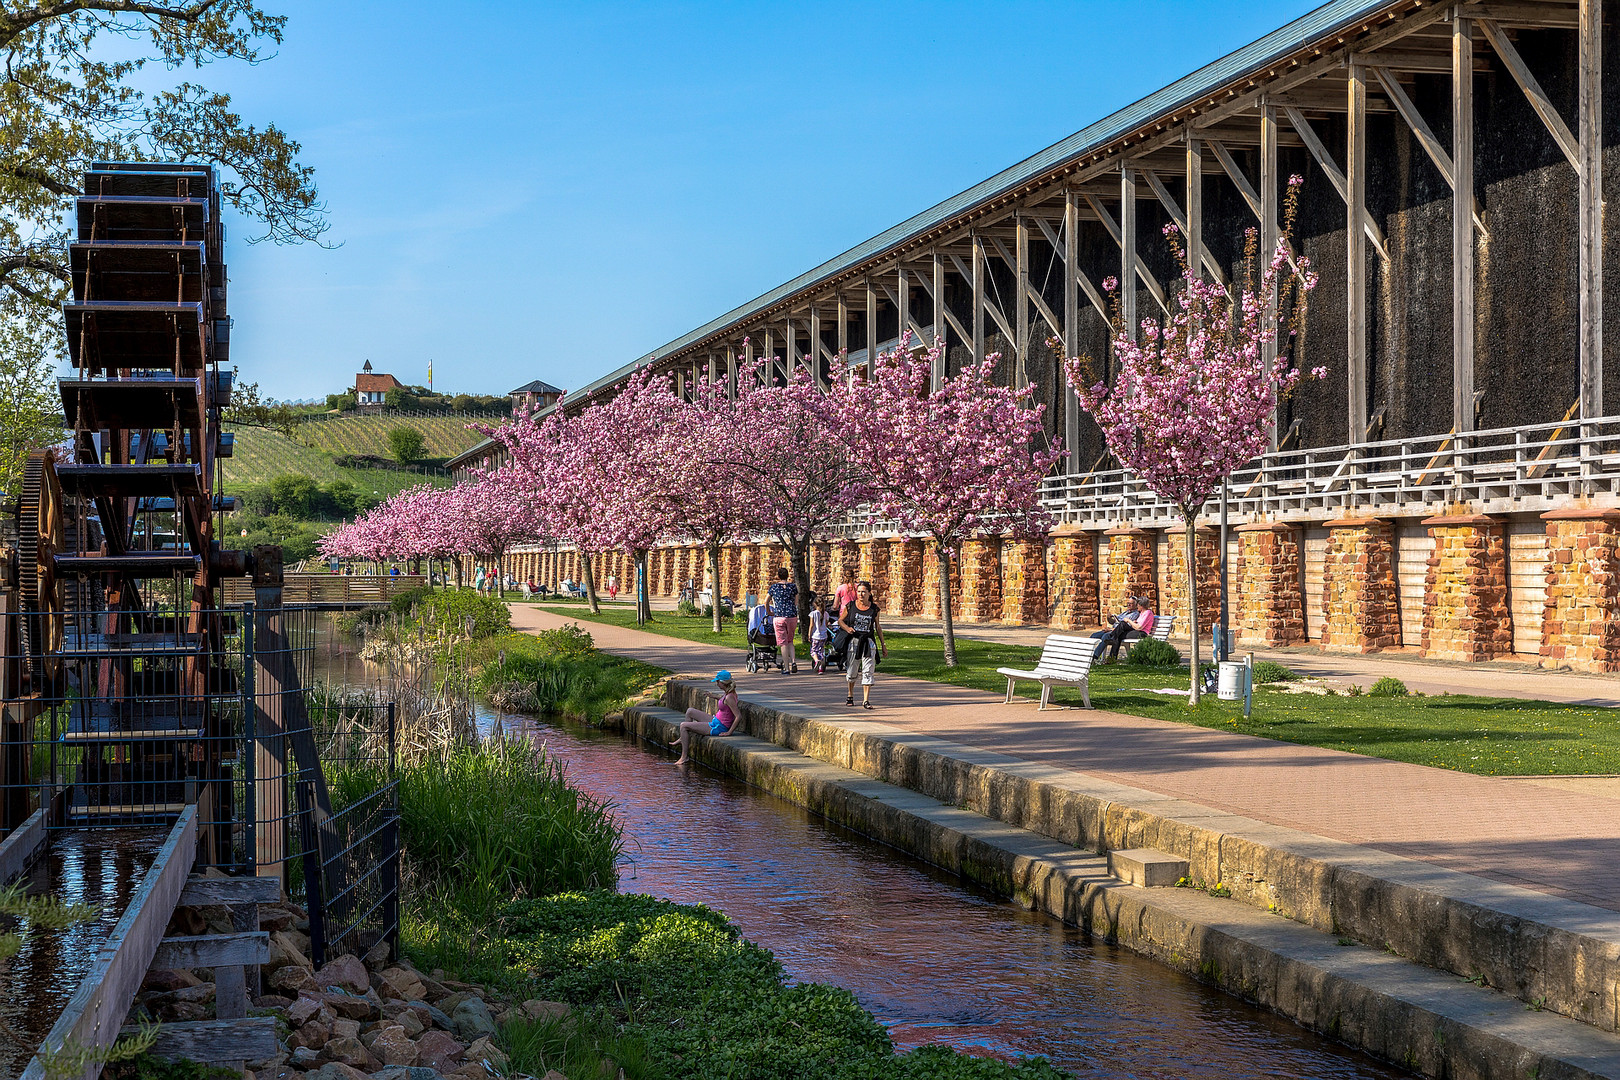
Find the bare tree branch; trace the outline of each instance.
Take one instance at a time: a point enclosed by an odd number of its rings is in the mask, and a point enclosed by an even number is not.
[[[7,45],[20,34],[41,23],[87,11],[115,14],[136,14],[154,18],[172,19],[184,22],[196,22],[218,4],[220,0],[198,0],[194,3],[175,5],[137,2],[133,0],[62,0],[54,4],[45,4],[0,16],[0,47]]]

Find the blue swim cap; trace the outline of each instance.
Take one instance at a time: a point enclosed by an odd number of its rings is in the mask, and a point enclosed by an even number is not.
[[[721,669],[716,675],[712,681],[716,683],[728,683],[733,681],[733,677],[729,670]]]

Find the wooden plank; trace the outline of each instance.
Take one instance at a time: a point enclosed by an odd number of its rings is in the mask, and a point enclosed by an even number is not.
[[[269,959],[269,934],[261,931],[204,935],[165,938],[159,943],[151,965],[165,969],[191,969],[199,967],[236,966],[267,963]]]
[[[1351,197],[1349,189],[1351,181],[1345,172],[1341,171],[1307,119],[1296,107],[1290,106],[1285,109],[1292,125],[1305,143],[1313,158],[1348,206]],[[1387,244],[1381,228],[1366,212],[1364,205],[1360,215],[1363,229],[1383,260],[1388,260]],[[1356,84],[1359,88],[1359,111],[1362,117],[1362,126],[1365,127],[1366,99],[1366,83],[1364,70],[1358,68],[1362,73]]]
[[[1269,267],[1280,238],[1278,203],[1279,182],[1278,151],[1279,126],[1275,107],[1268,103],[1262,106],[1260,112],[1260,195],[1261,199],[1260,256],[1262,268]],[[1278,417],[1284,403],[1278,399],[1268,420],[1267,447],[1276,450],[1279,426]],[[1262,360],[1267,372],[1275,369],[1278,353],[1278,343],[1274,335],[1270,340],[1262,342]],[[1275,326],[1277,314],[1276,296],[1274,292],[1268,301],[1265,317],[1267,326]]]
[[[1101,203],[1096,201],[1089,193],[1084,196],[1090,206],[1097,215],[1098,219],[1110,233],[1116,243],[1120,243],[1122,247],[1123,227],[1118,223]],[[1139,259],[1136,265],[1137,277],[1164,311],[1169,313],[1165,295],[1157,280],[1153,278]],[[1130,295],[1134,293],[1134,289],[1128,289],[1121,287],[1121,304]],[[1082,278],[1081,285],[1089,290],[1089,282]],[[1105,317],[1111,318],[1105,310]]]
[[[1601,55],[1603,17],[1601,0],[1581,0],[1578,39],[1579,86],[1578,90],[1579,164],[1579,370],[1582,419],[1603,415],[1603,172],[1602,59]]]
[[[1121,273],[1119,278],[1122,316],[1125,332],[1134,342],[1139,334],[1135,285],[1138,275],[1138,264],[1136,246],[1137,221],[1136,212],[1136,183],[1134,170],[1128,166],[1122,166],[1120,171],[1122,204],[1118,231],[1121,250]],[[1164,306],[1162,298],[1159,303]]]
[[[0,844],[0,886],[6,885],[22,874],[45,844],[48,834],[45,811],[41,809],[31,814],[20,826],[10,832]]]
[[[204,1062],[237,1061],[254,1061],[274,1057],[280,1050],[274,1017],[246,1017],[241,1018],[165,1023],[159,1027],[152,1055],[171,1060],[190,1060]],[[139,1028],[127,1027],[120,1033],[124,1035],[138,1034]]]
[[[1015,344],[1014,388],[1022,388],[1029,383],[1028,358],[1030,343],[1030,323],[1029,312],[1031,298],[1039,299],[1038,293],[1030,288],[1029,276],[1030,260],[1029,247],[1030,235],[1027,215],[1021,213],[1015,216],[1015,314],[1014,321],[1016,325]]]
[[[1453,176],[1452,239],[1453,253],[1453,334],[1454,432],[1474,431],[1475,331],[1475,254],[1472,221],[1474,183],[1473,26],[1468,18],[1453,19],[1453,63],[1452,112],[1454,172]]]
[[[1206,141],[1222,168],[1256,216],[1264,222],[1264,214],[1260,198],[1230,153],[1222,143],[1210,137]]]
[[[177,905],[182,907],[263,903],[278,903],[282,900],[280,879],[258,877],[213,878],[194,877],[186,883]]]
[[[1365,225],[1366,91],[1365,71],[1352,64],[1347,82],[1348,102],[1347,247],[1347,378],[1348,392],[1347,415],[1347,442],[1354,444],[1365,440],[1367,425],[1367,321],[1366,304],[1367,282],[1365,245],[1361,240]]]
[[[1527,98],[1533,108],[1578,174],[1581,170],[1581,154],[1579,142],[1569,129],[1556,109],[1515,48],[1498,25],[1490,18],[1478,18],[1477,24]]]
[[[948,339],[945,318],[949,313],[945,298],[944,265],[938,249],[931,251],[931,298],[933,306],[933,322],[937,355],[933,358],[931,372],[931,391],[938,392],[947,377],[947,355],[944,346]],[[961,336],[961,327],[957,326],[957,333]],[[953,317],[951,324],[956,325]]]
[[[1201,241],[1201,225],[1196,242],[1189,214],[1183,212],[1173,195],[1154,171],[1144,169],[1143,174],[1158,199],[1182,233],[1188,265],[1196,267],[1202,265],[1218,283],[1224,286],[1227,282],[1225,271],[1208,253]],[[1201,219],[1201,197],[1199,201]]]
[[[68,1043],[94,1048],[108,1046],[120,1036],[122,1024],[180,896],[197,854],[197,807],[185,806],[120,918],[97,953],[96,959],[40,1047],[58,1049]],[[37,1054],[23,1071],[20,1080],[45,1080],[45,1066]],[[92,1080],[101,1070],[93,1066],[72,1080]]]

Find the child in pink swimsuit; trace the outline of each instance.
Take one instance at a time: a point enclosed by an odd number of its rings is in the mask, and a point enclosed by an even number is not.
[[[692,737],[705,734],[716,737],[722,737],[734,733],[740,713],[740,701],[737,696],[732,675],[728,670],[720,670],[712,681],[721,687],[722,695],[713,717],[698,708],[687,709],[687,720],[679,724],[677,741],[670,744],[671,749],[678,748],[681,753],[675,765],[683,765],[689,761],[690,743]]]

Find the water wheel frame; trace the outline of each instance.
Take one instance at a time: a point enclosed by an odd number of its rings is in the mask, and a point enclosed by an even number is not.
[[[65,638],[65,591],[56,570],[55,556],[66,549],[65,499],[55,468],[55,449],[31,452],[24,468],[18,520],[18,572],[24,607],[24,646],[33,672],[48,684],[56,679],[60,669],[60,654]]]

